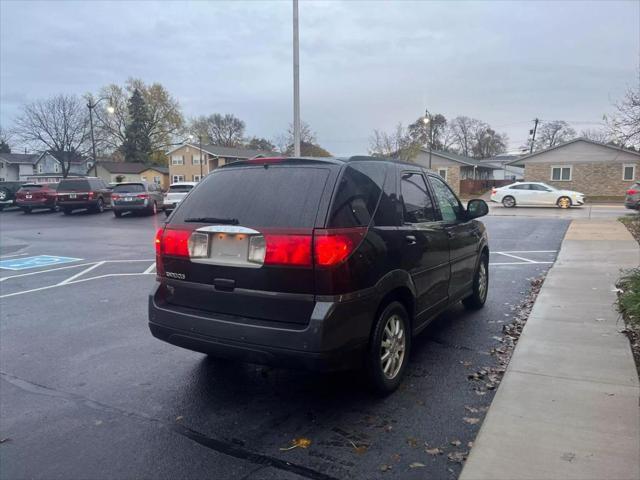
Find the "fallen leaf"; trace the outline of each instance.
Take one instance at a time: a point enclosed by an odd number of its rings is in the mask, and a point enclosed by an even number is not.
[[[478,411],[478,409],[473,407],[467,406],[464,407],[464,408],[471,413],[477,413]]]
[[[11,441],[11,438],[7,437],[3,438],[0,438],[0,444],[5,443]]]
[[[430,448],[425,449],[425,452],[430,455],[440,455],[444,453],[443,450],[437,447],[429,449]]]
[[[390,432],[393,428],[393,426],[391,425],[386,425],[384,428],[384,429],[386,432]]]
[[[291,446],[282,448],[280,448],[280,451],[288,451],[297,448],[304,448],[304,449],[308,448],[311,444],[311,440],[303,437],[298,437],[300,438],[293,438]]]
[[[396,462],[399,462],[401,459],[401,455],[397,453],[396,453],[392,455],[392,459]]]
[[[177,416],[175,420],[178,421],[184,420],[183,419],[184,417],[182,416]]]
[[[455,463],[461,463],[465,460],[466,456],[466,452],[453,452],[448,454],[448,460]]]
[[[426,466],[425,464],[418,462],[414,462],[410,464],[409,467],[413,469],[416,468],[422,468]]]
[[[383,472],[385,472],[392,469],[392,467],[391,465],[383,464],[382,466],[381,464],[380,470]]]
[[[473,446],[473,443],[474,442],[470,441],[467,444],[467,446],[470,450]]]
[[[101,420],[97,420],[93,423],[97,426],[101,425],[104,422]]]
[[[461,445],[462,442],[459,440],[454,440],[450,442],[451,444],[452,445],[457,447]]]
[[[407,444],[412,448],[417,448],[418,446],[418,440],[412,437],[408,437],[410,438],[407,438]]]
[[[477,424],[480,420],[479,418],[471,417],[463,417],[463,421],[468,424],[473,425]]]
[[[357,446],[354,442],[349,439],[347,439],[353,447],[356,453],[359,454],[364,454],[367,450],[367,446],[365,445]]]

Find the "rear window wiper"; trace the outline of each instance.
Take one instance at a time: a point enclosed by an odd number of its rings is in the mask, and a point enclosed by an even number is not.
[[[208,217],[192,217],[190,218],[186,218],[183,222],[192,223],[212,223],[232,225],[239,225],[239,220],[235,218]]]

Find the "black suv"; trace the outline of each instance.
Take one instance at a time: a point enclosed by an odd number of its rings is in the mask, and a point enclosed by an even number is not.
[[[57,203],[65,215],[70,215],[75,209],[86,209],[95,213],[102,213],[106,207],[111,206],[111,190],[101,178],[97,177],[87,177],[85,178],[70,178],[64,179],[59,183],[57,191]]]
[[[149,326],[153,335],[169,343],[218,357],[241,359],[248,362],[327,370],[365,368],[375,388],[388,393],[399,385],[408,361],[412,336],[422,331],[435,316],[460,299],[470,310],[482,307],[487,296],[489,252],[484,224],[474,219],[489,212],[484,200],[471,200],[466,210],[441,177],[416,165],[368,157],[342,159],[262,158],[236,162],[218,169],[204,179],[174,211],[156,237],[157,283],[149,299]]]

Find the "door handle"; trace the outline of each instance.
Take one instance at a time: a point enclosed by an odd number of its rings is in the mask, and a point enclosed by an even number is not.
[[[409,245],[415,245],[417,241],[415,236],[413,235],[409,235],[405,236],[405,239]]]

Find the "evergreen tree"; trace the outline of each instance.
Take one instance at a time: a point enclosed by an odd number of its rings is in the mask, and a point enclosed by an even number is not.
[[[1,141],[0,142],[0,153],[11,153],[11,149],[9,145],[3,140]]]
[[[146,103],[142,95],[138,89],[135,89],[128,103],[128,122],[125,128],[125,140],[122,146],[125,161],[130,162],[134,162],[147,163],[152,150],[151,143],[148,133],[148,129],[150,122],[150,118]]]

